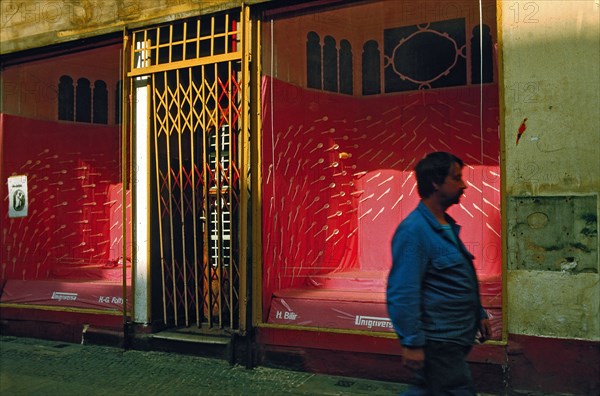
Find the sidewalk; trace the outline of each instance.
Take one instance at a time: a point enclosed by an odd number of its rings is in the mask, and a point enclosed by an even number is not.
[[[408,386],[402,384],[323,375],[259,367],[249,370],[241,366],[232,366],[222,360],[170,353],[129,350],[103,346],[70,344],[62,342],[4,336],[0,336],[0,395],[6,396],[19,395],[87,395],[91,396],[144,395],[288,395],[354,395],[395,396]]]
[[[46,396],[78,396],[134,396],[240,395],[289,395],[396,396],[409,387],[405,384],[316,374],[263,367],[257,367],[250,370],[238,365],[233,366],[224,360],[172,353],[152,351],[126,350],[114,347],[87,344],[83,345],[54,341],[0,335],[0,396]],[[504,394],[515,396],[568,396],[556,393],[522,392],[511,391]],[[479,394],[479,396],[494,396],[489,394]]]

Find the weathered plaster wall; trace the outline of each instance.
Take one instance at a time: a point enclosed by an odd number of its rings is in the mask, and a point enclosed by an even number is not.
[[[509,317],[509,331],[515,334],[538,335],[553,337],[588,339],[598,339],[593,335],[598,335],[600,331],[600,323],[598,319],[599,302],[598,295],[598,277],[590,274],[583,274],[575,275],[560,272],[556,273],[543,271],[509,271],[508,276],[509,291],[508,295]]]
[[[0,35],[1,39],[0,54],[5,54],[119,31],[125,27],[130,28],[148,24],[180,19],[191,16],[216,12],[241,6],[242,0],[43,0],[3,0],[0,4]],[[265,0],[246,0],[242,3],[251,4],[259,3]]]
[[[600,29],[600,2],[596,0],[579,0],[561,1],[540,0],[529,2],[500,2],[504,81],[504,114],[506,165],[508,264],[508,329],[510,333],[519,334],[600,340],[600,289],[597,226],[600,184]],[[539,209],[527,214],[518,206],[526,202],[518,197],[540,197]],[[569,263],[577,262],[579,256],[588,261],[585,270],[569,269]],[[574,198],[591,194],[584,206],[572,205]],[[540,240],[539,233],[545,226],[548,230]],[[573,226],[565,224],[565,218],[572,218]],[[552,200],[552,210],[543,209]],[[519,218],[519,213],[525,213],[525,218]]]

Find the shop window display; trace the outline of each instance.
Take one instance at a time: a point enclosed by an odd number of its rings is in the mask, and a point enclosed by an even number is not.
[[[464,174],[468,187],[460,204],[449,211],[462,226],[461,237],[474,256],[484,305],[492,318],[495,339],[501,338],[501,255],[500,184],[497,83],[489,78],[493,60],[475,61],[473,47],[480,40],[470,36],[486,24],[483,51],[476,51],[491,57],[489,26],[495,26],[495,15],[481,21],[477,16],[478,2],[460,2],[464,14],[431,18],[432,13],[406,13],[401,3],[382,1],[292,17],[275,18],[264,24],[262,97],[263,101],[262,183],[263,239],[263,318],[267,323],[324,328],[392,332],[385,304],[385,289],[391,261],[390,243],[395,227],[419,202],[413,169],[420,158],[432,151],[450,151],[465,160]],[[346,45],[337,47],[338,55],[344,52],[344,70],[353,72],[353,95],[343,95],[326,88],[344,81],[339,67],[335,83],[325,80],[327,60],[335,58],[331,46],[332,40]],[[310,74],[319,64],[323,65],[323,89]],[[346,52],[343,48],[361,48],[363,53]],[[327,68],[327,79],[336,78]],[[319,45],[322,62],[316,59]],[[478,83],[483,74],[484,84]],[[348,67],[349,53],[352,67]]]
[[[115,96],[107,87],[116,87],[119,75],[119,45],[107,47],[10,66],[3,70],[3,105],[0,124],[2,196],[8,196],[6,179],[18,175],[26,178],[28,194],[27,216],[11,217],[7,208],[8,200],[4,200],[0,217],[1,304],[90,309],[102,311],[123,309],[123,265],[126,269],[128,285],[131,266],[129,249],[123,255],[123,227],[130,224],[129,209],[130,202],[129,191],[123,191],[121,172],[121,126],[107,122],[115,116],[108,113],[109,99]],[[123,197],[126,193],[127,219],[123,218]]]

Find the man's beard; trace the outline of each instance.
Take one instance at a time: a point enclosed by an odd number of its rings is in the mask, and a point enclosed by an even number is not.
[[[460,199],[463,194],[462,192],[453,197],[447,197],[449,198],[445,200],[444,205],[447,208],[453,205],[459,204],[460,203]]]

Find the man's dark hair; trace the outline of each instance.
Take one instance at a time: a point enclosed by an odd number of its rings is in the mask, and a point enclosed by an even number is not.
[[[461,168],[464,166],[464,162],[456,156],[447,152],[434,152],[429,154],[419,161],[415,168],[419,196],[422,198],[428,198],[435,190],[434,183],[439,185],[443,183],[448,174],[453,163],[457,163]]]

